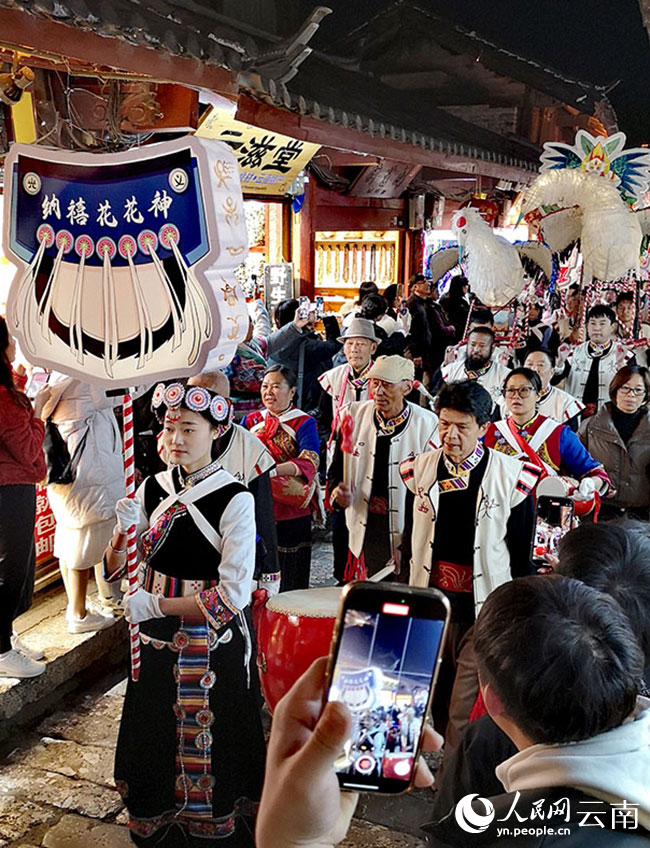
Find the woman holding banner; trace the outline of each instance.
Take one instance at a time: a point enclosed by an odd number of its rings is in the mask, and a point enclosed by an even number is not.
[[[131,837],[137,845],[165,848],[219,844],[233,848],[253,845],[252,826],[247,821],[262,786],[265,750],[257,697],[257,681],[248,605],[251,594],[255,559],[254,504],[252,494],[213,459],[214,443],[231,424],[231,402],[207,388],[176,383],[157,385],[152,404],[164,426],[163,443],[174,466],[144,481],[134,499],[123,498],[116,505],[117,524],[105,555],[106,571],[115,581],[125,572],[127,530],[135,524],[141,558],[141,588],[125,599],[126,618],[141,627],[142,654],[139,681],[129,680],[116,752],[115,779],[130,814]]]

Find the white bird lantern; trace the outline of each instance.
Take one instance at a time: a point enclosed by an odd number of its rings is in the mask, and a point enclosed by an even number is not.
[[[459,248],[459,258],[466,253],[466,272],[470,288],[484,305],[491,307],[504,306],[520,294],[524,285],[524,269],[517,249],[505,239],[497,235],[484,220],[476,209],[466,207],[455,212],[452,218],[452,230],[457,239]]]
[[[545,217],[541,218],[539,225],[544,240],[550,239],[555,250],[564,250],[579,234],[584,265],[583,279],[586,284],[594,278],[604,281],[620,279],[630,273],[640,274],[640,251],[643,232],[639,216],[627,206],[614,184],[591,172],[574,169],[557,169],[543,172],[527,192],[522,208],[525,217],[536,210],[550,207],[555,210],[548,217],[553,226],[551,236],[545,234]],[[563,219],[567,219],[565,228],[561,226]]]

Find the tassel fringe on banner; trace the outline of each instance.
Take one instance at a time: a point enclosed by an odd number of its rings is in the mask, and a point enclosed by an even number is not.
[[[51,334],[49,326],[49,322],[53,297],[63,256],[71,251],[74,245],[74,240],[71,233],[65,230],[62,230],[57,233],[56,240],[58,251],[49,277],[44,291],[38,306],[37,320],[41,327],[41,334],[51,344]]]
[[[169,224],[161,230],[160,239],[162,246],[173,253],[185,285],[187,301],[190,307],[192,326],[192,347],[187,361],[191,366],[196,360],[200,350],[202,336],[207,340],[212,332],[212,316],[207,299],[192,270],[188,265],[182,255],[178,246],[180,234],[177,228],[173,224]]]
[[[176,350],[181,343],[181,334],[185,329],[185,320],[177,294],[169,278],[162,262],[156,253],[158,241],[156,234],[146,230],[139,234],[139,247],[150,256],[160,280],[163,285],[163,290],[166,294],[173,321],[174,332],[172,346],[172,351]]]
[[[34,350],[34,344],[30,329],[30,322],[28,316],[30,305],[30,294],[33,290],[35,281],[39,272],[45,250],[54,243],[54,232],[51,226],[44,224],[38,228],[37,235],[39,246],[32,261],[19,282],[17,288],[16,307],[14,313],[14,330],[24,326],[27,343]]]
[[[133,261],[133,257],[137,251],[137,242],[131,235],[124,235],[119,239],[118,248],[120,254],[128,263],[133,291],[136,302],[136,308],[138,315],[138,321],[140,344],[139,358],[137,368],[143,368],[145,360],[149,360],[153,354],[153,329],[150,315],[136,267]]]
[[[15,306],[12,312],[11,325],[14,330],[24,330],[26,344],[32,353],[36,349],[31,329],[37,323],[42,337],[52,344],[51,318],[57,300],[61,299],[60,278],[66,255],[74,251],[79,258],[72,287],[67,336],[69,349],[80,365],[84,364],[83,320],[82,307],[84,300],[84,276],[87,263],[95,251],[102,261],[101,286],[102,327],[104,343],[104,369],[107,376],[113,378],[114,367],[119,358],[120,336],[118,322],[118,285],[114,271],[114,259],[118,254],[128,265],[136,313],[139,344],[137,368],[141,369],[154,354],[154,330],[152,316],[134,258],[139,249],[149,257],[162,286],[162,294],[167,303],[173,324],[172,352],[180,347],[189,321],[189,350],[187,361],[190,366],[197,362],[203,343],[213,334],[213,317],[209,301],[193,270],[179,250],[180,231],[173,223],[162,226],[158,235],[151,230],[144,230],[136,236],[124,234],[117,243],[106,235],[96,242],[85,233],[76,238],[66,229],[56,232],[49,224],[42,224],[37,231],[38,248],[31,262],[18,282]],[[172,254],[185,290],[185,310],[181,306],[180,298],[157,251],[159,246]],[[43,263],[45,252],[54,245],[58,249],[40,298],[35,297],[36,281]]]
[[[94,243],[89,236],[83,235],[76,238],[75,249],[80,257],[80,261],[75,278],[72,306],[69,328],[69,344],[71,351],[76,352],[77,361],[83,365],[83,345],[81,315],[81,307],[83,278],[85,267],[85,260],[94,252]]]
[[[116,246],[110,238],[103,238],[98,242],[97,251],[103,258],[102,281],[104,319],[104,357],[105,371],[109,377],[113,378],[113,366],[117,360],[119,343],[117,317],[117,308],[114,278],[110,259],[116,255]]]

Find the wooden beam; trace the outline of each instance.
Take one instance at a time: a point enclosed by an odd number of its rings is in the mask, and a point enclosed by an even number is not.
[[[313,159],[317,160],[321,157],[325,157],[325,160],[330,167],[337,167],[356,166],[354,167],[376,166],[380,164],[382,160],[377,156],[373,156],[332,148],[321,147]]]
[[[487,160],[471,159],[461,156],[434,151],[359,131],[342,127],[309,117],[302,116],[276,106],[260,102],[246,95],[241,95],[238,102],[237,119],[262,128],[282,133],[298,139],[345,150],[388,158],[415,165],[422,165],[471,174],[478,174],[518,182],[531,182],[535,174],[529,170]]]
[[[51,56],[60,56],[64,65],[67,57],[74,61],[108,67],[145,76],[160,81],[166,81],[209,90],[234,97],[238,90],[235,73],[220,67],[206,64],[197,59],[174,56],[161,47],[153,48],[131,44],[119,38],[104,37],[78,28],[39,17],[18,9],[0,8],[0,29],[3,45],[14,44],[17,52],[25,54],[42,52]]]

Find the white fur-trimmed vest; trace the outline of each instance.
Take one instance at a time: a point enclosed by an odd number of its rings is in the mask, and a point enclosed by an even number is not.
[[[541,401],[538,406],[538,412],[563,424],[580,413],[585,408],[583,403],[568,393],[556,387],[552,387],[548,396]]]
[[[353,504],[346,509],[346,522],[349,532],[349,549],[355,557],[360,557],[363,547],[374,465],[377,431],[373,418],[375,407],[372,401],[349,404],[345,412],[350,414],[354,421],[353,439],[354,451],[350,464],[351,479],[353,490]],[[438,424],[437,415],[423,408],[409,403],[410,413],[405,429],[391,439],[389,454],[389,489],[388,494],[389,530],[392,553],[396,551],[401,542],[405,511],[406,490],[400,478],[400,463],[412,455],[417,455],[431,449]]]
[[[490,393],[495,405],[501,396],[503,382],[510,372],[510,369],[493,359],[491,366],[486,373],[477,378],[477,382]],[[465,367],[465,360],[450,363],[441,367],[441,373],[443,380],[447,383],[461,381],[468,379]]]
[[[475,521],[475,536],[473,570],[473,594],[476,614],[492,590],[511,579],[510,558],[506,540],[506,527],[512,508],[521,503],[533,490],[540,476],[540,470],[529,464],[486,448],[488,459],[478,496]],[[440,495],[437,479],[438,465],[442,457],[442,450],[438,449],[402,463],[400,471],[404,483],[415,496],[413,508],[412,553],[409,584],[428,588],[432,565],[432,553]],[[452,492],[445,497],[453,498]]]
[[[236,424],[232,425],[233,434],[225,450],[218,458],[223,468],[237,480],[245,484],[249,483],[262,474],[272,469],[275,465],[275,461],[266,447],[258,438],[246,429]]]
[[[570,359],[571,369],[566,380],[565,388],[567,392],[582,402],[585,387],[590,371],[593,359],[588,352],[588,341],[575,347]],[[617,357],[617,343],[614,341],[609,352],[600,358],[598,369],[598,409],[609,400],[609,386],[612,379],[618,370]]]
[[[332,397],[334,413],[339,400],[344,382],[351,373],[351,369],[348,363],[344,364],[328,370],[318,377],[318,381],[325,392]],[[362,402],[369,399],[369,388],[367,379],[357,399],[357,393],[353,385],[348,380],[342,402],[342,406],[346,405],[352,402]]]
[[[585,407],[584,403],[578,400],[568,393],[552,385],[551,390],[547,396],[539,402],[537,409],[539,413],[560,423],[565,424],[571,419],[578,415]],[[504,396],[499,400],[499,406],[502,418],[506,418],[508,414]]]

